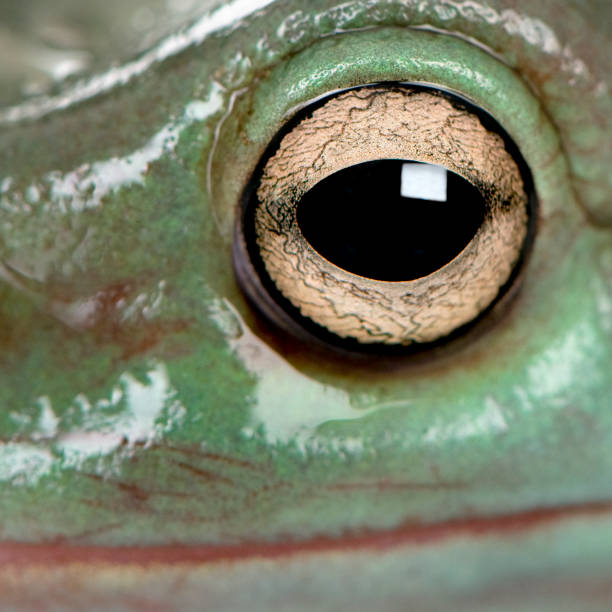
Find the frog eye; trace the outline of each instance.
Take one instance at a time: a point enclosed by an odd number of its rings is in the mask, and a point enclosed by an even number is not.
[[[481,110],[450,93],[423,87],[393,84],[361,87],[334,94],[307,106],[280,131],[264,155],[246,191],[238,230],[236,268],[244,286],[255,302],[265,302],[277,318],[281,309],[295,324],[327,340],[355,346],[378,345],[414,345],[432,343],[462,330],[494,305],[512,284],[528,248],[534,200],[530,174],[516,147],[495,121]],[[245,265],[240,258],[247,257],[251,265]]]

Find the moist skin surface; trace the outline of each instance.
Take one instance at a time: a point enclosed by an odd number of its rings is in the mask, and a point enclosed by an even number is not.
[[[64,601],[78,609],[82,592],[100,609],[114,601],[137,610],[168,595],[166,608],[201,593],[199,578],[210,569],[210,588],[246,607],[265,609],[268,602],[331,602],[382,590],[430,609],[453,606],[466,609],[558,609],[560,588],[587,610],[609,600],[612,419],[609,406],[612,359],[612,262],[610,188],[610,9],[607,3],[546,1],[314,2],[228,3],[140,55],[48,94],[0,109],[0,517],[2,588],[17,603]],[[540,203],[537,237],[516,298],[474,335],[425,357],[387,361],[350,358],[292,342],[258,317],[238,288],[231,265],[232,234],[239,197],[268,143],[297,108],[331,91],[384,81],[428,83],[460,93],[495,116],[517,144],[532,171]],[[214,579],[229,570],[251,572],[251,582]],[[289,548],[271,560],[261,552],[279,541]],[[155,588],[176,575],[175,589]],[[205,553],[190,559],[189,546]],[[172,601],[178,583],[188,585]],[[368,549],[360,534],[373,537]]]

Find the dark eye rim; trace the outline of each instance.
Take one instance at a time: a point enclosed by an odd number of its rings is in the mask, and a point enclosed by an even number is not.
[[[518,147],[511,137],[490,113],[471,102],[459,93],[428,83],[396,81],[387,81],[354,86],[330,92],[313,100],[296,110],[272,139],[262,155],[243,190],[238,206],[232,248],[232,258],[238,285],[249,303],[273,326],[303,344],[305,348],[314,348],[338,352],[345,356],[394,357],[433,353],[452,345],[470,341],[473,337],[478,336],[503,317],[517,293],[537,232],[539,206],[532,173]],[[381,87],[388,88],[405,88],[432,93],[443,97],[459,110],[466,110],[476,115],[487,130],[494,132],[501,137],[507,150],[518,166],[527,196],[527,232],[519,258],[508,280],[500,289],[496,298],[477,317],[440,339],[425,343],[415,342],[409,345],[364,344],[353,338],[342,338],[306,317],[279,291],[267,272],[257,244],[254,225],[251,220],[256,202],[256,194],[264,168],[269,160],[278,150],[285,135],[332,98],[352,90]]]

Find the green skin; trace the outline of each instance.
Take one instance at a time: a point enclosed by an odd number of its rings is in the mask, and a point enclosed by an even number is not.
[[[516,609],[516,597],[537,609],[556,609],[568,599],[538,586],[574,579],[591,604],[593,591],[610,597],[612,510],[612,234],[611,180],[612,107],[610,67],[612,3],[572,1],[561,11],[557,1],[311,2],[277,1],[235,25],[155,62],[127,82],[93,95],[82,95],[82,86],[67,86],[73,101],[49,112],[28,104],[0,113],[0,368],[0,537],[13,552],[23,543],[106,546],[231,545],[292,542],[297,548],[321,538],[345,547],[356,534],[401,533],[402,548],[387,551],[376,573],[361,549],[311,566],[301,557],[274,570],[287,587],[276,601],[270,580],[239,566],[223,577],[189,575],[182,605],[198,601],[198,585],[206,584],[210,597],[255,609],[317,595],[323,603],[340,597],[328,574],[359,594],[365,610],[375,595],[363,585],[376,580],[395,603],[409,595],[424,609]],[[293,341],[256,315],[235,283],[230,250],[237,201],[265,146],[295,109],[328,91],[379,81],[425,82],[459,92],[493,114],[519,146],[532,171],[539,199],[537,237],[516,291],[462,339],[420,356],[385,360],[338,355]],[[425,548],[410,543],[435,526],[459,525],[459,536],[436,535]],[[252,584],[245,600],[224,584]],[[140,577],[135,590],[148,592],[151,577]],[[510,516],[524,527],[505,533]]]

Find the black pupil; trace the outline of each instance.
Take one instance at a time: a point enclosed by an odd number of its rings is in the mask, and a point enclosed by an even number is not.
[[[358,164],[335,173],[322,180],[303,196],[298,205],[297,220],[304,237],[319,254],[337,266],[357,275],[384,281],[402,281],[420,278],[437,270],[457,256],[473,238],[484,219],[486,207],[480,192],[466,179],[439,166],[389,159]]]

